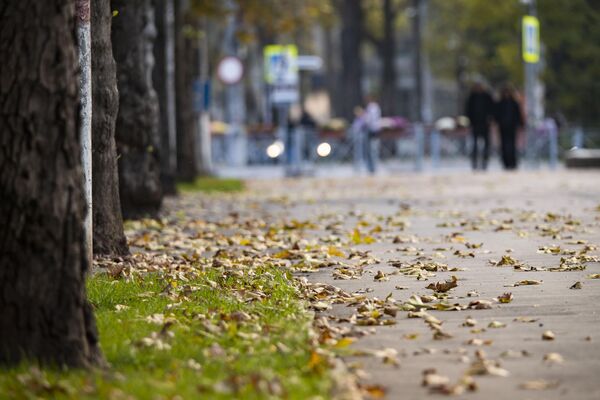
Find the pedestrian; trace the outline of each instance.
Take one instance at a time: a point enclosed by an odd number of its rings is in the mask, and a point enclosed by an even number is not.
[[[369,96],[367,99],[367,104],[364,113],[364,118],[366,139],[364,143],[364,147],[367,166],[368,171],[372,174],[374,174],[376,170],[375,149],[373,149],[376,139],[380,130],[381,108],[373,96]]]
[[[487,169],[490,149],[490,124],[493,117],[493,111],[494,105],[492,97],[481,82],[476,82],[473,86],[467,100],[465,110],[470,122],[473,143],[472,146],[471,158],[473,171],[480,167],[483,171]],[[483,153],[479,156],[480,152],[481,142],[483,142]],[[481,158],[481,166],[478,165],[478,158]]]
[[[500,131],[502,161],[505,169],[512,170],[517,168],[517,132],[524,124],[524,120],[521,108],[515,97],[514,90],[510,85],[505,85],[501,90],[500,100],[495,104],[495,119]]]

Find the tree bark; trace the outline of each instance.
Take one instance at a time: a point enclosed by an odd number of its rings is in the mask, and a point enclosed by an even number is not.
[[[48,364],[87,367],[102,362],[92,308],[86,299],[85,276],[89,266],[84,249],[84,229],[85,206],[81,160],[81,148],[78,135],[78,61],[76,49],[75,0],[21,0],[0,2],[0,117],[0,363],[10,365],[32,359]]]
[[[341,63],[342,67],[340,88],[341,88],[343,102],[341,108],[343,117],[349,120],[354,119],[353,108],[362,105],[363,101],[363,95],[361,81],[363,68],[361,54],[360,50],[363,30],[363,14],[362,5],[360,0],[341,0],[339,7],[340,16],[342,21],[341,40]]]
[[[176,100],[177,150],[177,179],[184,181],[193,181],[198,174],[198,169],[196,151],[196,133],[198,129],[197,120],[193,108],[193,83],[198,62],[196,50],[194,46],[196,41],[187,35],[185,27],[190,25],[188,10],[188,5],[186,1],[178,1],[176,5],[175,14],[176,44],[175,50],[176,64],[176,90],[177,96]]]
[[[394,30],[394,24],[396,17],[396,11],[392,4],[392,0],[384,0],[383,8],[384,24],[384,34],[381,43],[380,49],[380,54],[382,62],[381,91],[381,104],[383,115],[394,115],[398,112],[396,97],[397,97],[396,82],[395,57],[396,45]]]
[[[161,181],[165,194],[172,195],[176,194],[175,180],[177,160],[176,147],[176,123],[175,92],[175,73],[174,7],[174,0],[154,0],[155,13],[156,17],[157,38],[154,48],[154,53],[156,65],[153,71],[153,81],[158,97],[159,108],[161,153]]]
[[[93,180],[93,245],[95,254],[118,255],[124,255],[129,253],[128,247],[124,233],[119,193],[119,186],[115,137],[115,126],[119,105],[119,97],[116,78],[116,67],[112,51],[111,36],[112,14],[110,6],[110,0],[93,0],[91,4],[92,32],[92,81],[93,101],[92,124],[92,142],[93,154],[92,158]]]
[[[122,211],[125,218],[135,218],[143,216],[154,216],[160,208],[163,196],[160,179],[160,164],[159,153],[160,141],[158,127],[158,102],[152,81],[152,71],[154,63],[153,50],[153,43],[156,33],[154,22],[154,12],[151,0],[112,0],[112,8],[118,10],[118,15],[113,19],[112,36],[113,51],[117,66],[117,74],[120,106],[116,124],[116,139],[118,152],[119,182]]]

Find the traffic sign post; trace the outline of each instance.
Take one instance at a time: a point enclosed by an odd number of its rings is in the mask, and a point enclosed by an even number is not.
[[[539,20],[534,16],[528,15],[523,17],[522,22],[522,54],[523,60],[527,63],[538,63],[540,58],[540,45],[539,24]]]
[[[543,117],[543,112],[541,104],[541,87],[539,81],[539,64],[541,55],[540,32],[540,24],[538,19],[535,15],[536,11],[534,0],[529,0],[527,3],[529,7],[528,14],[522,17],[522,56],[524,64],[525,80],[526,117],[526,156],[531,159],[534,155],[532,149],[532,142],[537,124]]]
[[[265,73],[265,81],[271,87],[270,94],[270,102],[274,105],[284,105],[288,106],[299,101],[299,94],[298,51],[296,45],[270,45],[265,47],[264,51]]]
[[[292,142],[288,128],[288,121],[289,109],[291,105],[298,102],[300,98],[299,93],[299,77],[297,61],[298,59],[298,51],[296,45],[269,45],[264,48],[264,64],[265,80],[269,88],[269,103],[277,107],[278,113],[278,135],[285,145],[284,154],[289,156],[284,157],[286,167],[286,175],[291,175],[294,169],[291,164],[292,160],[290,156],[294,151]]]

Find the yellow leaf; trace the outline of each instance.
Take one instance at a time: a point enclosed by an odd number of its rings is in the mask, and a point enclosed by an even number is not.
[[[356,339],[348,337],[345,337],[341,339],[335,344],[334,348],[340,349],[348,347],[348,346],[354,342],[355,342]]]
[[[343,258],[347,257],[346,256],[341,250],[334,246],[329,246],[328,249],[328,254],[331,256],[335,256]]]

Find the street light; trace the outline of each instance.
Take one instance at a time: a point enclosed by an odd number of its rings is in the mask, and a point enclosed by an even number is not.
[[[317,154],[321,157],[326,157],[330,155],[332,148],[330,144],[326,142],[323,142],[319,144],[316,151],[317,151]]]
[[[266,152],[266,153],[268,157],[273,159],[277,158],[282,154],[285,149],[284,143],[280,140],[277,140],[267,147]]]

